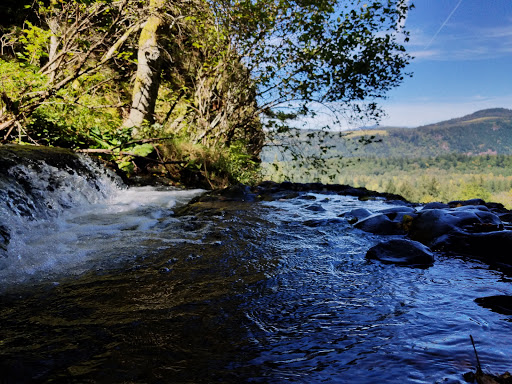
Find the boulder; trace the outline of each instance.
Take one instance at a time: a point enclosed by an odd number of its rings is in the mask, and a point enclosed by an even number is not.
[[[417,216],[416,210],[413,208],[405,206],[401,206],[399,207],[394,207],[383,210],[378,211],[377,213],[384,214],[391,220],[397,223],[398,226],[401,227],[403,226],[404,222],[407,222],[408,227],[413,218]]]
[[[425,244],[429,244],[441,236],[454,232],[459,232],[474,229],[473,232],[478,232],[478,226],[483,228],[487,226],[492,227],[494,230],[502,228],[502,223],[498,216],[490,211],[484,206],[462,206],[458,208],[444,209],[429,209],[420,211],[413,221],[409,233],[411,239],[419,241]]]
[[[511,252],[512,246],[512,231],[508,230],[500,231],[482,233],[471,233],[460,231],[453,231],[437,238],[431,245],[432,249],[449,253],[467,256],[478,259],[490,264],[497,264],[512,265],[512,256]]]
[[[427,267],[433,265],[434,261],[434,257],[433,254],[428,247],[418,242],[405,239],[391,239],[378,244],[368,250],[366,257],[369,259],[378,260],[384,263],[418,267]]]
[[[367,232],[379,235],[394,235],[405,234],[405,231],[401,228],[401,223],[392,220],[385,214],[375,214],[357,222],[354,226],[357,228]]]
[[[495,295],[497,296],[492,296],[480,298],[475,299],[475,302],[481,306],[489,309],[494,312],[506,315],[512,315],[512,296],[508,295]]]
[[[440,209],[449,208],[449,205],[444,203],[438,202],[432,202],[428,203],[423,206],[423,210],[434,209]]]
[[[473,205],[473,206],[484,205],[486,204],[484,200],[475,198],[477,199],[464,200],[460,200],[448,202],[448,205],[451,207],[470,206]]]
[[[368,217],[373,215],[373,213],[368,210],[364,208],[358,208],[347,212],[343,213],[339,216],[341,217],[345,217],[351,225],[352,224],[353,224],[360,220]]]
[[[511,223],[512,223],[512,212],[506,212],[498,214],[499,217],[502,222]]]

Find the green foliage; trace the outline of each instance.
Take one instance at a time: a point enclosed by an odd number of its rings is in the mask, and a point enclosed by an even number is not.
[[[474,181],[465,183],[461,185],[459,195],[459,199],[464,200],[479,198],[488,201],[491,197],[491,193],[487,190],[483,184],[483,180],[480,182]]]
[[[46,89],[47,77],[39,73],[37,67],[13,60],[5,60],[0,58],[0,89],[12,100],[18,102],[24,97],[27,92],[34,92],[44,90]]]
[[[236,38],[235,42],[242,55],[247,56],[249,69],[254,75],[262,103],[270,108],[289,107],[301,114],[308,114],[310,102],[331,103],[330,108],[347,112],[347,107],[355,113],[377,116],[379,112],[374,100],[402,81],[404,69],[409,59],[402,44],[409,36],[400,27],[409,8],[406,1],[366,1],[354,0],[342,2],[333,0],[303,1],[289,1],[258,0],[252,1],[232,2],[232,19],[227,26]]]
[[[76,130],[76,128],[66,122],[59,113],[52,113],[41,108],[36,111],[32,116],[26,127],[31,134],[32,138],[42,145],[66,147],[69,148],[85,148],[90,146],[94,146],[94,140],[91,136]]]
[[[220,163],[230,176],[232,182],[236,182],[251,185],[260,180],[259,171],[259,162],[254,161],[254,156],[248,152],[248,147],[246,143],[242,142],[234,142],[228,149],[227,155],[223,159],[224,161]]]
[[[43,58],[44,59],[48,59],[47,47],[49,43],[50,37],[52,35],[51,31],[38,27],[27,21],[25,23],[26,27],[22,32],[18,40],[24,47],[24,52],[17,52],[18,57],[24,61],[33,65],[40,65]]]
[[[134,155],[139,156],[146,157],[155,151],[154,146],[150,144],[142,144],[140,145],[136,145],[130,150]]]
[[[341,2],[332,0],[309,1],[295,0],[277,1],[271,0],[203,2],[132,1],[76,0],[70,1],[53,0],[31,2],[34,18],[17,28],[18,32],[11,35],[13,56],[11,61],[0,60],[2,85],[5,92],[0,123],[9,127],[5,139],[81,148],[109,150],[124,168],[136,171],[144,167],[134,159],[138,156],[150,156],[154,161],[175,163],[166,172],[174,176],[184,170],[199,172],[209,181],[248,182],[255,180],[259,165],[259,155],[265,139],[262,125],[267,124],[267,135],[286,133],[298,142],[301,135],[289,127],[290,118],[297,120],[316,114],[311,102],[324,103],[337,112],[352,112],[374,117],[379,113],[375,100],[401,82],[408,59],[402,44],[407,35],[400,27],[408,9],[407,2],[402,0]],[[161,71],[155,75],[161,82],[155,113],[147,119],[156,123],[136,128],[140,139],[172,138],[189,142],[194,151],[170,151],[170,157],[152,144],[134,141],[130,131],[122,128],[133,90],[131,82],[138,64],[134,57],[138,50],[139,31],[148,17],[157,15],[165,27],[157,34],[162,55]],[[303,155],[309,156],[305,172],[311,175],[310,167],[323,168],[321,158],[331,157],[335,148],[323,134],[306,132],[307,143],[319,151],[318,155],[308,147],[292,154],[297,158]],[[297,148],[287,141],[277,138],[280,149]]]

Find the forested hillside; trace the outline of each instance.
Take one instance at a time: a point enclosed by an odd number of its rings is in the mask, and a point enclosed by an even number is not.
[[[463,153],[471,155],[486,154],[512,154],[512,110],[504,109],[489,109],[476,112],[467,116],[413,129],[402,128],[386,129],[382,134],[380,130],[375,135],[377,139],[382,139],[381,143],[373,144],[361,149],[364,153],[385,157],[406,156],[411,157],[436,156],[451,153]]]

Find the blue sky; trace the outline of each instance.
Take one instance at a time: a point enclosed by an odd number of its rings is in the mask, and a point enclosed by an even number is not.
[[[409,14],[405,26],[411,33],[411,40],[407,45],[408,52],[416,57],[408,68],[413,74],[413,78],[407,78],[401,86],[388,93],[389,98],[382,103],[388,116],[382,120],[381,125],[406,126],[417,126],[462,116],[484,108],[502,107],[512,109],[512,0],[414,0],[415,8]]]

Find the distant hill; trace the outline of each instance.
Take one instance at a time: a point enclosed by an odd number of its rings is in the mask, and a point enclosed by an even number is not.
[[[512,155],[512,110],[501,108],[494,108],[478,111],[469,115],[415,128],[401,128],[375,127],[347,132],[344,141],[336,135],[330,138],[326,137],[324,144],[333,145],[333,149],[329,151],[329,155],[348,157],[428,157],[444,155],[452,153],[459,153],[471,155],[498,154]],[[275,157],[275,150],[270,149],[263,153],[263,161],[272,161]],[[299,141],[306,142],[312,141],[308,135],[312,131],[302,131],[299,135]],[[306,153],[318,148],[317,142],[310,146],[305,146]],[[372,143],[363,145],[366,139],[373,137]]]
[[[415,157],[436,156],[451,153],[462,153],[471,155],[488,154],[512,154],[512,110],[501,108],[495,108],[478,111],[469,115],[416,128],[383,128],[368,130],[358,130],[350,132],[349,137],[354,144],[337,144],[335,148],[346,156],[353,156],[402,157]],[[363,137],[374,136],[379,142],[362,146],[356,151],[358,140]]]

